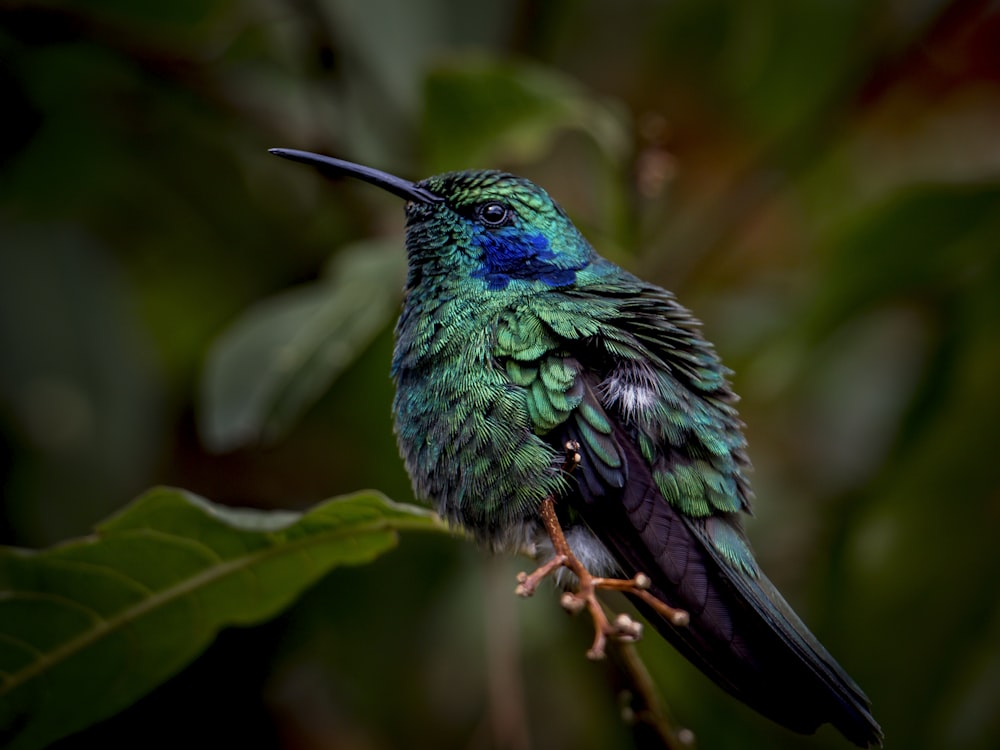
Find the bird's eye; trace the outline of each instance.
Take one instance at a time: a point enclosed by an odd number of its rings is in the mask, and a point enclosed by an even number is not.
[[[488,202],[479,207],[477,214],[481,221],[488,226],[494,227],[498,227],[507,223],[510,217],[511,209],[503,203],[494,201]]]

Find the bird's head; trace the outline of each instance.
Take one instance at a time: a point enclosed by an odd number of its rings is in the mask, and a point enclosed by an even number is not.
[[[437,175],[415,183],[364,166],[308,152],[272,148],[274,154],[317,167],[323,174],[354,176],[406,199],[407,241],[412,286],[428,274],[476,284],[492,291],[561,287],[575,283],[577,274],[598,257],[564,212],[543,189],[529,181],[500,171],[461,171]]]

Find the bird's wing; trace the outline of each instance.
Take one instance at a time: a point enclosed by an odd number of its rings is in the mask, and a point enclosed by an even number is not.
[[[640,605],[654,626],[699,668],[728,691],[767,716],[797,731],[810,732],[829,721],[860,746],[880,743],[881,735],[864,694],[803,624],[758,567],[742,529],[740,516],[750,508],[745,443],[724,368],[689,314],[668,292],[630,278],[631,283],[563,290],[534,305],[527,301],[514,317],[533,347],[516,346],[521,358],[507,368],[528,391],[527,405],[537,432],[558,449],[568,440],[579,441],[583,458],[566,499],[629,576],[641,571],[653,580],[652,593],[670,605],[690,612],[690,626],[678,628]]]

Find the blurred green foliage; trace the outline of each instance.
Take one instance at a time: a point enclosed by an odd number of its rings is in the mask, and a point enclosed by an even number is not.
[[[0,2],[0,349],[0,542],[36,547],[81,533],[150,484],[168,482],[235,505],[299,509],[334,494],[372,486],[403,502],[412,497],[390,433],[389,324],[347,323],[351,303],[323,297],[345,288],[390,310],[399,266],[353,268],[368,287],[345,282],[354,242],[402,243],[399,202],[363,185],[330,183],[267,155],[271,145],[322,151],[415,178],[455,166],[509,168],[546,186],[604,255],[673,290],[700,318],[735,376],[754,459],[757,519],[748,528],[763,566],[820,637],[869,693],[891,747],[984,749],[1000,744],[1000,614],[995,576],[999,567],[1000,481],[990,468],[1000,409],[1000,9],[986,1],[677,0],[664,3],[341,0]],[[587,623],[563,619],[553,597],[513,600],[513,563],[490,559],[459,539],[406,537],[399,549],[368,567],[337,571],[316,584],[290,612],[263,626],[225,631],[204,656],[137,705],[58,747],[198,744],[255,747],[525,747],[627,746],[629,741],[600,668],[586,662]],[[329,366],[288,381],[253,372],[272,360],[274,327],[245,337],[242,391],[218,390],[253,429],[213,437],[200,392],[207,359],[257,311],[283,308],[335,311],[352,346],[323,349],[323,325],[300,340]],[[641,648],[675,715],[697,733],[700,747],[843,747],[834,732],[801,739],[765,722],[721,692],[651,637]],[[236,443],[259,434],[273,439],[265,445]]]
[[[303,590],[336,566],[367,564],[397,544],[399,530],[448,532],[447,526],[431,511],[392,503],[376,493],[364,492],[332,499],[301,513],[223,507],[179,489],[153,488],[96,528],[94,534],[40,551],[0,547],[0,650],[0,736],[9,750],[47,747],[52,741],[85,728],[128,707],[200,654],[224,626],[257,624],[288,608]]]

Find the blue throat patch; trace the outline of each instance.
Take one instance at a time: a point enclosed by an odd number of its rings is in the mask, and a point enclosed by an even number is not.
[[[549,249],[549,242],[543,234],[510,233],[485,231],[475,238],[476,245],[484,251],[484,265],[472,273],[471,277],[485,279],[491,292],[505,289],[512,279],[537,280],[553,287],[570,285],[576,281],[576,272],[584,267],[586,262],[568,267],[556,265],[557,255]]]

